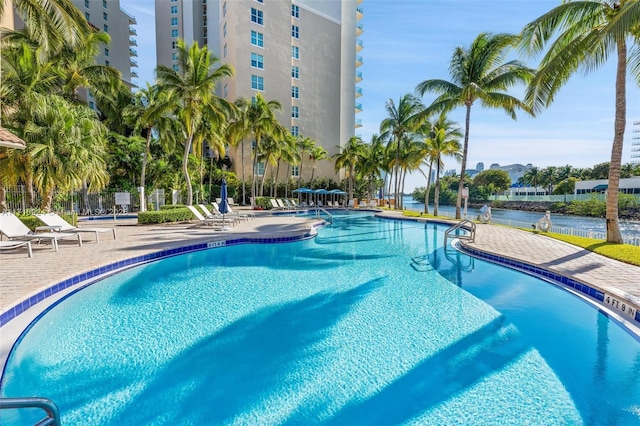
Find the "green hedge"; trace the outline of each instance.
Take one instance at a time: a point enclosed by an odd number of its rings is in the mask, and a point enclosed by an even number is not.
[[[178,222],[196,219],[193,214],[187,207],[182,206],[182,208],[176,208],[165,210],[141,212],[138,213],[138,224],[156,224],[170,222]]]
[[[255,207],[260,207],[264,210],[268,210],[273,208],[270,201],[270,198],[266,197],[256,197],[255,202]]]
[[[23,216],[18,215],[19,219],[32,231],[35,231],[36,227],[46,225],[42,221],[35,216],[31,215]],[[77,227],[77,215],[72,215],[60,214],[58,215],[71,224]]]
[[[186,205],[176,204],[178,205],[164,205],[160,207],[160,210],[167,210],[182,209],[186,208]]]

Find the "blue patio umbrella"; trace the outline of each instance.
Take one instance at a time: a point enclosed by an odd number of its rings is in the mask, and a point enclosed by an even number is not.
[[[229,213],[229,207],[227,198],[228,198],[227,184],[224,178],[221,185],[220,195],[221,201],[218,207],[219,212],[223,215],[223,230],[228,229],[225,225],[225,214]]]

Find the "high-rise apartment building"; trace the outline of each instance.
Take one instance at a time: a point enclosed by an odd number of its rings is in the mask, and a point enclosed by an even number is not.
[[[357,38],[362,32],[360,0],[344,0],[328,1],[306,0],[157,0],[155,4],[157,63],[178,69],[176,43],[180,39],[205,45],[223,62],[234,67],[234,76],[220,83],[220,96],[232,102],[241,97],[252,100],[259,92],[266,100],[277,100],[283,107],[277,118],[294,135],[309,137],[333,155],[346,143],[360,125],[354,117],[363,107],[356,101],[363,93],[356,85],[363,77],[357,69],[363,62],[359,53],[364,44]],[[344,177],[335,173],[332,161],[321,161],[316,164],[315,176],[325,176],[338,180]],[[293,178],[310,179],[313,162],[305,157],[302,170],[295,166],[290,172]],[[245,176],[251,176],[251,141],[245,141]],[[230,153],[236,173],[240,174],[241,163],[240,150]],[[286,170],[280,170],[279,181],[284,181]],[[262,165],[256,170],[259,176],[264,169]]]

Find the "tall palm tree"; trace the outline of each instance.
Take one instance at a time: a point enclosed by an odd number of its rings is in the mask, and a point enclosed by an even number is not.
[[[189,155],[191,151],[193,139],[199,127],[203,125],[205,117],[209,120],[213,119],[219,122],[225,121],[232,111],[232,106],[225,101],[218,99],[215,93],[216,86],[220,80],[233,74],[232,68],[226,64],[220,64],[219,59],[212,55],[206,47],[199,48],[197,41],[188,46],[183,40],[179,40],[177,46],[178,59],[177,63],[180,71],[176,71],[172,68],[160,65],[156,69],[158,89],[166,91],[171,103],[179,107],[178,119],[183,123],[186,134],[182,165],[183,172],[186,183],[188,205],[193,205],[193,191],[188,166]]]
[[[301,156],[300,165],[300,180],[302,180],[302,175],[304,162],[304,158],[309,155],[309,154],[316,146],[315,141],[309,137],[307,137],[300,135],[298,139],[297,145],[300,152],[300,158]]]
[[[365,154],[362,160],[358,166],[361,174],[367,180],[368,198],[373,200],[374,196],[373,191],[374,190],[373,186],[376,180],[381,178],[381,173],[384,169],[385,147],[385,142],[379,135],[375,134],[371,137],[371,141],[369,144],[365,144]]]
[[[286,130],[277,120],[275,115],[275,111],[280,111],[282,107],[278,101],[274,100],[266,101],[261,94],[257,94],[254,100],[250,101],[246,100],[240,100],[238,104],[240,111],[238,120],[230,124],[229,129],[230,133],[242,138],[252,136],[255,142],[255,145],[252,150],[252,206],[255,206],[256,188],[256,170],[257,168],[261,142],[264,137],[284,137]]]
[[[525,103],[515,97],[504,92],[517,84],[529,82],[535,72],[519,61],[514,60],[503,63],[508,49],[516,44],[518,37],[510,34],[500,34],[480,33],[468,48],[457,47],[452,56],[449,67],[451,81],[438,79],[426,80],[417,85],[416,90],[421,96],[430,91],[439,95],[426,110],[425,115],[435,111],[449,111],[459,106],[464,106],[466,110],[464,139],[460,178],[456,206],[456,220],[461,218],[461,204],[468,150],[471,107],[479,100],[482,106],[503,109],[512,119],[516,119],[516,109],[519,108],[527,112],[532,111]]]
[[[397,210],[402,208],[401,203],[399,180],[400,170],[400,152],[402,148],[402,143],[408,141],[407,137],[409,133],[415,131],[419,124],[418,118],[424,107],[418,98],[410,94],[405,94],[400,98],[397,106],[391,98],[385,106],[388,117],[381,122],[380,129],[382,135],[388,134],[391,136],[390,141],[395,143],[396,151],[394,170],[395,180],[395,189],[394,206]]]
[[[336,146],[341,151],[334,155],[335,163],[335,171],[338,172],[343,168],[348,168],[348,185],[349,183],[348,194],[349,200],[353,199],[353,186],[355,174],[355,167],[362,159],[364,155],[364,148],[362,140],[357,136],[352,136],[347,142],[344,147]]]
[[[612,54],[616,53],[617,59],[615,90],[615,112],[614,129],[606,201],[607,242],[623,243],[618,220],[618,204],[620,171],[626,121],[626,79],[628,59],[636,76],[640,75],[640,47],[637,40],[640,17],[640,3],[636,0],[620,0],[615,2],[600,0],[584,0],[578,1],[566,0],[561,4],[525,26],[522,33],[522,46],[531,53],[546,52],[540,64],[540,68],[527,91],[526,97],[537,112],[551,104],[560,88],[576,71],[589,72],[602,66]],[[637,37],[628,58],[628,38]]]
[[[311,184],[313,184],[316,165],[317,162],[324,160],[329,158],[329,154],[323,147],[319,146],[315,146],[309,153],[309,157],[312,162]]]
[[[434,216],[438,215],[441,168],[444,167],[443,157],[449,156],[454,158],[459,162],[462,157],[462,148],[460,143],[460,139],[463,135],[456,122],[449,120],[445,114],[441,113],[437,120],[431,123],[432,127],[428,137],[425,142],[429,157],[436,166],[436,177],[434,199]]]

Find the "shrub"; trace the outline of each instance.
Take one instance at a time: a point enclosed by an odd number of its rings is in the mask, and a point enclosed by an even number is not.
[[[177,222],[195,219],[193,214],[190,210],[183,206],[182,208],[177,208],[165,210],[141,212],[138,213],[138,224],[156,224],[170,222]]]
[[[256,197],[255,202],[255,207],[260,207],[264,210],[268,210],[273,208],[270,201],[270,198],[266,197]]]
[[[178,204],[174,205],[164,205],[160,207],[161,212],[163,210],[165,210],[182,209],[186,208],[186,205]]]

